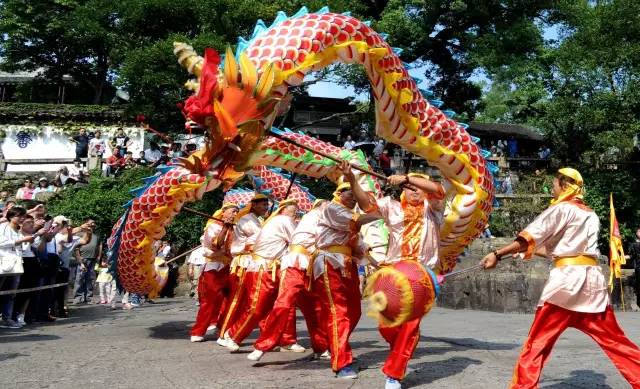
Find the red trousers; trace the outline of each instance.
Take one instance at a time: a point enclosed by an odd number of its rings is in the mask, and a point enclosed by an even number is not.
[[[393,327],[379,327],[379,332],[390,345],[391,350],[386,360],[382,370],[385,375],[401,381],[404,377],[408,363],[419,341],[420,335],[419,329],[421,317],[413,320],[406,322],[399,326]]]
[[[616,321],[613,311],[610,305],[603,313],[586,313],[571,311],[546,302],[542,307],[538,308],[528,337],[515,368],[512,382],[510,388],[537,388],[542,369],[551,352],[553,345],[566,328],[573,327],[585,333],[598,343],[621,373],[634,389],[640,388],[640,349],[628,339]]]
[[[229,292],[229,269],[226,267],[218,271],[207,271],[202,273],[199,279],[198,286],[198,293],[200,305],[196,318],[196,322],[192,328],[191,333],[192,336],[204,336],[206,332],[207,328],[210,324],[216,324],[222,308]]]
[[[291,322],[290,313],[295,311],[296,303],[301,310],[306,322],[313,350],[318,354],[328,350],[327,337],[323,326],[319,325],[321,307],[317,299],[305,288],[307,276],[305,271],[297,268],[287,268],[281,272],[278,295],[259,337],[254,344],[255,349],[269,351],[279,345],[291,344],[286,341],[285,336],[287,332],[286,328]]]
[[[230,337],[237,343],[241,343],[256,327],[260,326],[261,331],[264,331],[265,319],[271,310],[278,293],[278,288],[279,276],[274,282],[271,272],[262,269],[258,272],[246,272],[242,284],[241,301],[238,305],[237,318],[229,325],[228,330]],[[280,345],[288,345],[296,343],[295,320],[295,308],[287,310],[286,323]]]
[[[314,292],[318,294],[322,309],[322,323],[325,323],[331,358],[332,370],[337,372],[353,362],[352,351],[348,341],[359,320],[361,315],[361,299],[357,269],[355,265],[350,265],[345,269],[346,275],[343,275],[342,269],[335,269],[325,260],[325,272],[313,281]]]
[[[221,315],[222,320],[219,321],[218,327],[220,327],[220,336],[224,335],[237,316],[237,312],[240,312],[239,305],[241,304],[244,290],[243,285],[244,275],[244,269],[242,269],[240,274],[236,273],[229,273],[229,280],[230,292],[223,311]]]

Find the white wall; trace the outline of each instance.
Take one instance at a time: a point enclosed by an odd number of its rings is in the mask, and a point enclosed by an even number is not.
[[[0,146],[5,159],[8,163],[7,172],[48,171],[55,171],[59,169],[61,164],[10,165],[11,159],[31,159],[35,161],[39,159],[52,159],[56,158],[63,159],[75,158],[75,143],[68,140],[71,134],[63,134],[60,127],[48,125],[41,126],[31,125],[0,125],[0,130],[5,131],[6,135]],[[132,145],[129,149],[135,157],[144,148],[144,130],[139,127],[123,127],[126,134],[132,139]],[[31,135],[32,141],[24,148],[19,147],[15,135],[22,130],[33,131],[34,129],[38,130],[38,135]],[[115,134],[116,130],[119,126],[86,126],[88,132],[102,131],[102,137],[106,139],[108,145],[108,139]],[[103,157],[107,157],[112,154],[109,148]]]

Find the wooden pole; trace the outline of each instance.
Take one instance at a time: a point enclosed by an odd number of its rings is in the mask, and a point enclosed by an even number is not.
[[[177,260],[185,256],[202,247],[202,245],[199,245],[183,253],[178,255],[171,259],[165,262],[165,264],[168,264]]]
[[[228,224],[234,224],[232,223],[227,223],[223,220],[212,216],[207,214],[190,208],[184,207],[183,206],[182,210],[202,217],[217,221]]]

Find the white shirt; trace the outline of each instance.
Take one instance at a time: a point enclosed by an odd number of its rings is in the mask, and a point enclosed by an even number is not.
[[[189,256],[186,263],[191,264],[197,266],[201,266],[205,264],[204,252],[205,248],[203,247],[199,247],[199,248],[193,251]]]
[[[301,246],[305,248],[309,255],[296,252],[290,251],[283,255],[281,263],[281,269],[292,267],[300,269],[307,269],[311,255],[316,251],[316,247],[318,224],[319,219],[326,204],[313,209],[303,216],[293,232],[291,239],[291,246]]]
[[[348,150],[352,150],[355,146],[356,141],[350,140],[352,141],[346,141],[344,144],[344,148]]]
[[[316,258],[314,264],[314,277],[317,278],[325,272],[324,264],[326,259],[334,268],[344,269],[346,262],[348,256],[338,253],[330,253],[322,249],[332,246],[349,246],[356,234],[355,223],[359,215],[354,213],[353,210],[335,202],[330,202],[323,210],[319,219],[316,245],[319,253]]]
[[[93,137],[89,142],[89,155],[94,156],[101,155],[105,153],[106,149],[106,143],[105,139],[101,138],[97,138]]]
[[[17,255],[22,257],[22,245],[20,244],[16,245],[16,241],[24,238],[23,232],[13,230],[8,222],[3,222],[5,223],[0,224],[0,257],[4,256],[13,255]]]
[[[149,161],[149,162],[153,163],[159,160],[162,156],[162,154],[160,150],[156,150],[148,149],[144,151],[145,160]]]
[[[56,244],[56,251],[62,262],[64,268],[68,268],[69,266],[73,250],[79,245],[81,238],[76,236],[73,236],[70,242],[68,242],[66,233],[57,233],[54,239]]]

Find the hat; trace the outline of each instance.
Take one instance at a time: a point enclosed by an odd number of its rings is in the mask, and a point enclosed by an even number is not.
[[[256,193],[252,199],[250,200],[251,202],[262,201],[268,201],[268,197],[265,195],[261,193]]]
[[[53,218],[53,223],[59,224],[68,223],[69,221],[69,219],[62,215],[59,215]]]
[[[48,178],[44,177],[42,177],[37,181],[39,182],[44,181],[48,181]]]

